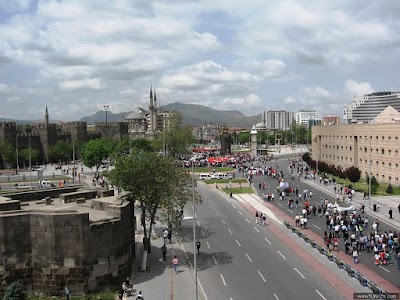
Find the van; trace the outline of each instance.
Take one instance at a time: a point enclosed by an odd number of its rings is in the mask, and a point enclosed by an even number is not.
[[[43,181],[39,181],[38,184],[40,188],[49,187],[51,187],[55,185],[50,182],[51,181],[41,180]]]
[[[199,176],[199,180],[210,180],[212,179],[210,174],[200,174]]]
[[[227,173],[218,173],[214,174],[216,176],[214,177],[220,180],[223,179],[233,179],[232,175],[231,175]]]

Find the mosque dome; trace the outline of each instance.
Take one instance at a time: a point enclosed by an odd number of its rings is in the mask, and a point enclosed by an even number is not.
[[[141,120],[145,118],[145,116],[143,110],[139,109],[137,109],[129,114],[128,115],[125,119],[130,120]]]
[[[261,122],[262,123],[257,123],[255,126],[256,129],[259,130],[266,129],[266,128],[265,124]]]

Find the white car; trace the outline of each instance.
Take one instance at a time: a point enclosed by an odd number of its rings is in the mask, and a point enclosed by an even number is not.
[[[22,183],[18,183],[20,184],[16,184],[16,188],[19,189],[30,189],[31,187],[30,185]]]
[[[212,176],[213,175],[207,174],[200,174],[199,176],[199,180],[209,180],[213,179]]]
[[[212,179],[219,179],[217,180],[226,179],[233,179],[232,175],[227,173],[217,173],[213,174],[214,178]]]
[[[40,188],[51,187],[55,185],[50,182],[51,181],[44,180],[40,181],[39,180],[38,184]]]

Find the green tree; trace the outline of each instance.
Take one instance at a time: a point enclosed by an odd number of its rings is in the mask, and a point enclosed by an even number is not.
[[[11,165],[16,164],[16,149],[10,144],[5,142],[1,143],[0,141],[0,154],[2,157],[3,163],[7,163]]]
[[[72,147],[72,143],[67,142],[62,140],[58,140],[57,143],[49,148],[49,158],[50,162],[58,162],[67,161],[71,159],[73,150]]]
[[[92,140],[86,143],[84,147],[83,152],[82,158],[83,162],[86,166],[91,167],[96,166],[97,171],[100,165],[101,165],[102,161],[106,159],[111,155],[112,151],[112,147],[110,146],[110,142],[104,139],[99,139],[95,140]]]
[[[32,149],[26,148],[25,148],[20,151],[19,152],[19,157],[20,157],[22,162],[24,165],[28,165],[29,163],[29,158],[31,155],[31,163],[32,165],[36,163],[38,161],[39,157],[39,151],[36,149],[30,148]]]
[[[354,183],[360,180],[361,176],[361,171],[356,167],[352,166],[348,168],[344,171],[346,178],[347,178],[353,183]]]
[[[386,193],[391,194],[393,194],[394,190],[393,192],[393,188],[391,184],[389,184],[387,188]]]
[[[172,157],[176,157],[183,154],[191,154],[190,145],[197,141],[193,135],[193,131],[191,126],[182,126],[182,117],[179,113],[171,122],[169,128],[164,128],[165,132],[164,131],[157,133],[156,137],[153,141],[151,145],[154,150],[163,151],[164,141],[166,149],[168,155]]]
[[[13,281],[6,289],[3,298],[3,300],[23,300],[27,299],[26,293],[22,284],[18,281]]]
[[[129,192],[132,200],[139,201],[139,205],[143,219],[149,222],[142,222],[144,238],[144,252],[142,266],[143,271],[146,268],[147,254],[150,249],[150,237],[155,218],[157,211],[160,207],[172,207],[180,212],[183,211],[183,207],[190,198],[191,192],[191,184],[190,175],[178,165],[172,157],[164,157],[154,152],[144,152],[136,151],[128,156],[121,156],[116,159],[115,169],[109,172],[109,178],[114,185],[122,187],[124,190]]]
[[[250,132],[241,132],[238,134],[238,138],[239,144],[245,144],[250,142]]]

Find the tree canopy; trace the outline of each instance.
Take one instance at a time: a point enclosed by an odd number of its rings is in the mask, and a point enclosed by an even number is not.
[[[55,145],[51,146],[49,149],[49,159],[51,162],[66,161],[70,160],[72,156],[72,144],[67,142],[63,140],[58,140]]]
[[[96,166],[97,170],[100,165],[101,165],[102,161],[106,159],[111,155],[112,151],[112,149],[111,142],[104,139],[98,139],[96,140],[92,140],[86,143],[83,150],[82,160],[86,166],[91,167]]]

